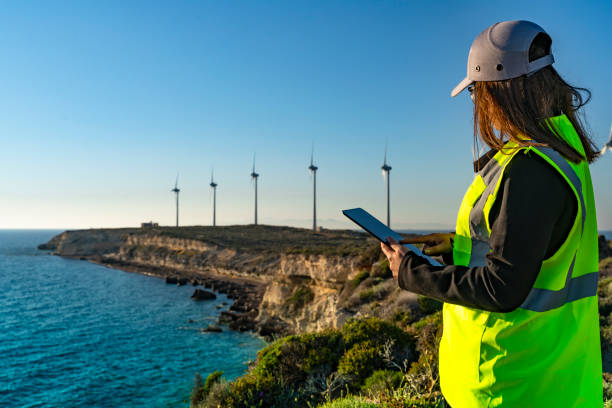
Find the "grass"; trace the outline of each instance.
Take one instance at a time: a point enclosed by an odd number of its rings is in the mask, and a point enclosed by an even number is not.
[[[321,408],[375,408],[379,406],[377,403],[369,402],[366,398],[359,396],[350,396],[346,397],[327,402],[318,406]]]

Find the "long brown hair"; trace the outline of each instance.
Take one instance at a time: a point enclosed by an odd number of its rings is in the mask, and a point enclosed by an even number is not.
[[[588,89],[571,86],[563,80],[552,66],[548,66],[531,75],[500,81],[476,81],[472,90],[474,101],[474,133],[475,151],[477,151],[478,137],[492,149],[500,150],[507,140],[512,140],[522,146],[547,146],[556,150],[569,160],[577,163],[586,159],[590,164],[598,155],[598,151],[585,130],[578,110],[590,100],[591,94]],[[574,127],[582,143],[585,152],[584,156],[562,139],[551,126],[547,126],[547,118],[565,114]],[[551,38],[547,35],[542,33],[536,37],[531,45],[529,59],[532,61],[550,53]],[[533,141],[520,140],[518,134],[530,137]],[[499,129],[495,132],[493,125]]]

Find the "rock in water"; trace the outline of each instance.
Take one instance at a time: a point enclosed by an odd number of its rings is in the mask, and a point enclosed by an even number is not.
[[[206,290],[200,289],[195,289],[194,293],[192,294],[191,298],[195,300],[211,300],[216,299],[216,295],[212,292]]]
[[[210,325],[204,329],[202,329],[202,332],[222,332],[222,328],[218,326],[214,325],[210,324],[212,325]]]
[[[179,280],[175,277],[170,276],[166,276],[165,281],[168,284],[176,284],[178,281]]]

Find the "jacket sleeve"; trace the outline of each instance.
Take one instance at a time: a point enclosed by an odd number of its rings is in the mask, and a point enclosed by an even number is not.
[[[398,280],[401,288],[446,302],[493,312],[510,312],[521,305],[532,288],[543,261],[555,253],[568,235],[577,213],[577,202],[571,189],[555,169],[534,153],[516,155],[509,164],[503,176],[497,198],[490,214],[491,235],[490,240],[491,251],[486,256],[486,265],[481,267],[468,267],[452,265],[437,267],[429,265],[426,260],[409,252],[401,261]]]

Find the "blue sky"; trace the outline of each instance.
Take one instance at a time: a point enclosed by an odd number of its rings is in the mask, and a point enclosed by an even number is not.
[[[468,49],[477,33],[496,21],[527,18],[543,26],[552,37],[557,69],[570,83],[591,88],[594,97],[585,110],[592,136],[600,147],[607,139],[611,122],[612,2],[517,2],[282,1],[45,1],[3,2],[0,17],[0,177],[3,193],[0,202],[0,228],[76,228],[132,226],[149,219],[169,226],[174,221],[174,199],[171,191],[177,171],[180,175],[182,224],[210,224],[213,206],[208,185],[213,166],[218,183],[218,223],[223,224],[252,223],[253,187],[249,177],[254,152],[260,177],[260,223],[311,226],[311,179],[306,171],[313,141],[318,174],[320,224],[325,227],[351,227],[339,210],[360,205],[383,219],[385,212],[384,185],[380,170],[386,141],[392,170],[392,224],[399,228],[451,228],[462,196],[472,178],[472,108],[468,95],[449,98],[450,91],[465,75]],[[600,229],[612,229],[612,154],[591,165]]]

